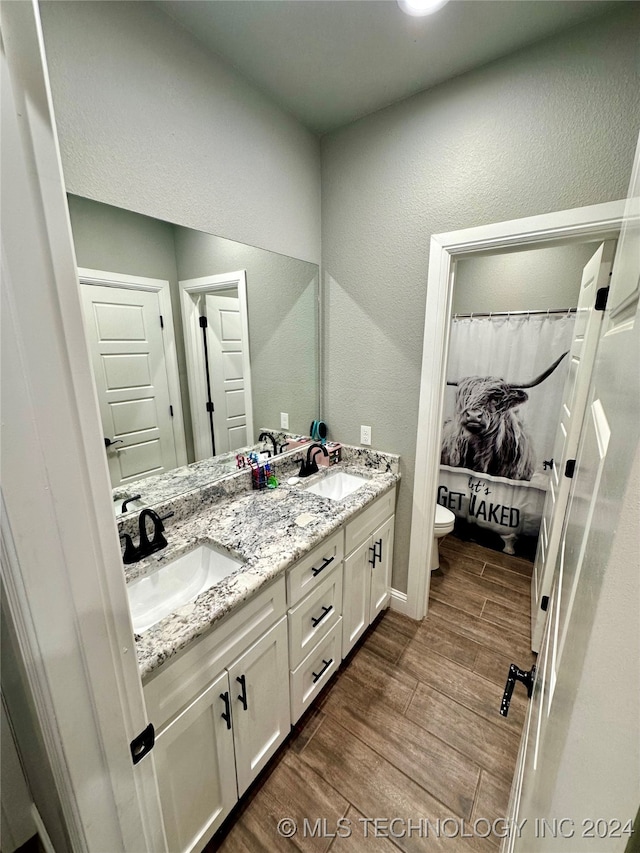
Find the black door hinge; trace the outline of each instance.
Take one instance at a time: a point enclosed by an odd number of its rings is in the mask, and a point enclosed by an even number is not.
[[[155,742],[155,730],[151,722],[144,731],[131,741],[130,746],[133,764],[137,764],[153,747]]]
[[[564,474],[567,478],[573,478],[575,471],[576,463],[576,459],[570,459],[566,462]]]
[[[160,323],[161,328],[164,328],[164,324],[163,317],[162,315],[159,315]]]
[[[172,417],[174,416],[173,407],[172,405],[169,406],[170,416]]]
[[[207,328],[208,324],[206,316],[200,316],[199,319],[199,324],[201,328]]]
[[[610,287],[606,285],[605,287],[599,288],[596,295],[595,306],[595,310],[602,311],[606,309]]]
[[[546,595],[542,597],[541,602],[541,610],[545,612],[548,610],[549,598],[550,597]]]
[[[206,411],[210,413],[214,412],[214,406],[212,402],[207,402],[206,405]]]

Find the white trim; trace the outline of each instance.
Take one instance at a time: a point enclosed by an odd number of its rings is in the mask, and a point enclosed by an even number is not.
[[[390,597],[390,609],[404,615],[410,616],[408,604],[407,594],[393,588],[392,587]]]
[[[31,812],[36,828],[40,840],[44,849],[45,853],[56,853],[48,833],[36,805],[32,803],[31,806]]]
[[[157,293],[160,311],[165,321],[162,331],[169,396],[173,409],[172,425],[177,468],[187,465],[186,441],[175,336],[169,281],[83,268],[78,268],[80,285],[113,287],[118,289],[133,290]]]
[[[3,580],[12,594],[7,600],[32,690],[40,698],[39,723],[48,740],[48,753],[74,851],[110,850],[166,851],[153,755],[133,767],[128,742],[148,724],[134,644],[99,417],[82,323],[79,287],[47,75],[37,1],[2,5],[2,113],[3,190],[13,214],[2,219],[2,366],[3,426],[2,483],[4,532],[13,544],[13,558],[2,561]]]
[[[416,447],[413,501],[408,576],[407,615],[421,620],[427,613],[430,576],[428,568],[432,544],[439,462],[444,389],[453,289],[453,271],[456,258],[478,253],[518,247],[558,244],[579,240],[604,239],[613,235],[619,230],[622,222],[625,202],[622,200],[435,235],[431,238],[425,313],[424,338]]]
[[[246,271],[241,270],[224,274],[220,274],[179,281],[190,404],[191,408],[194,448],[196,461],[211,457],[212,453],[208,415],[205,408],[207,400],[204,358],[200,342],[199,311],[197,301],[193,296],[236,288],[238,295],[243,338],[246,342],[243,352],[243,368],[246,392],[247,432],[247,445],[252,445],[254,441],[250,347],[246,277]]]

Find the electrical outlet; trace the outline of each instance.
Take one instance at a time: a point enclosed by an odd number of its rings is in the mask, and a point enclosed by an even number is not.
[[[288,413],[281,412],[280,417],[280,425],[281,429],[289,429],[289,417]]]
[[[366,445],[371,445],[371,427],[362,425],[361,428],[361,444]]]

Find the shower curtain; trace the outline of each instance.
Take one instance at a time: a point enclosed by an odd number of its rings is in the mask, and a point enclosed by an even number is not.
[[[560,358],[570,349],[575,316],[568,313],[454,318],[452,323],[445,396],[438,502],[452,510],[458,519],[457,531],[486,545],[512,554],[517,552],[532,558],[539,531],[564,386],[569,366],[567,356]],[[559,358],[560,362],[545,376]]]

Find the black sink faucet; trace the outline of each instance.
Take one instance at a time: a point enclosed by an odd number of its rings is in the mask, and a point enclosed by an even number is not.
[[[166,547],[168,543],[163,534],[164,528],[163,521],[175,514],[171,512],[161,518],[152,508],[146,508],[141,511],[139,518],[139,545],[135,546],[129,534],[121,534],[125,542],[125,550],[123,556],[123,563],[128,564],[137,562]],[[154,525],[153,536],[150,541],[146,526],[147,519],[151,519]]]
[[[263,441],[270,440],[273,446],[273,454],[274,456],[278,454],[278,448],[276,440],[274,436],[269,432],[263,432],[259,434],[258,440],[259,442]]]
[[[314,443],[308,448],[306,461],[303,460],[299,474],[300,477],[308,477],[318,472],[318,466],[315,458],[320,450],[326,458],[329,455],[326,447],[318,443]]]

